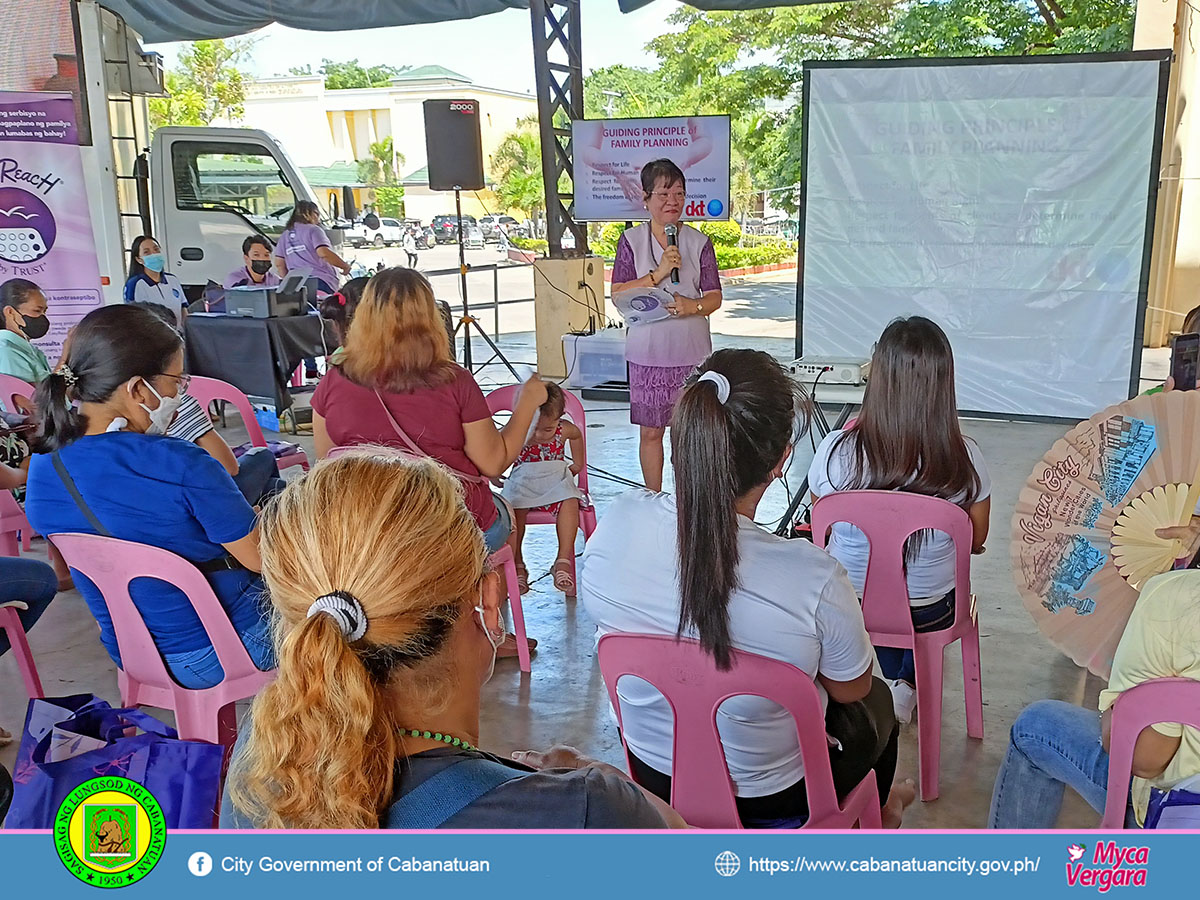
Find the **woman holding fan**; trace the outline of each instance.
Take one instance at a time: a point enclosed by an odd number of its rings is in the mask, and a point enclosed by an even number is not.
[[[688,375],[712,352],[708,317],[721,306],[722,296],[715,254],[711,241],[701,232],[679,222],[686,203],[686,179],[680,168],[668,158],[649,162],[641,171],[642,195],[651,220],[626,230],[619,240],[612,272],[612,293],[631,288],[663,288],[674,295],[674,301],[668,308],[672,318],[631,328],[626,341],[626,356],[629,366],[631,421],[640,427],[639,455],[645,486],[653,491],[662,491],[664,459],[663,440],[676,400]]]

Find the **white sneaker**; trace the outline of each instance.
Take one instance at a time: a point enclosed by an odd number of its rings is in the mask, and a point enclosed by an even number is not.
[[[895,715],[898,721],[904,725],[911,724],[915,711],[917,702],[916,689],[903,680],[898,679],[887,682],[892,693]]]

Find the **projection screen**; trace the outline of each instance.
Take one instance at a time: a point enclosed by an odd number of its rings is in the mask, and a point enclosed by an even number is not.
[[[943,326],[955,352],[959,410],[1004,416],[1079,419],[1136,393],[1168,75],[1166,51],[1127,54],[955,60],[812,62],[805,65],[800,270],[797,299],[797,356],[867,357],[884,326],[897,316],[924,315]]]

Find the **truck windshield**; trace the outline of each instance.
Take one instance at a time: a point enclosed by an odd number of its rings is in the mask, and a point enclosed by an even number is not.
[[[224,209],[240,213],[265,234],[274,237],[281,233],[298,197],[270,150],[260,145],[240,142],[180,141],[172,145],[172,167],[177,205],[181,209]]]

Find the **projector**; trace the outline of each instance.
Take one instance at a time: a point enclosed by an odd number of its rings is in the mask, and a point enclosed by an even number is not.
[[[864,385],[869,375],[870,363],[868,359],[856,358],[807,356],[795,360],[789,364],[789,370],[796,377],[810,384],[820,376],[820,383],[854,386]]]

